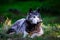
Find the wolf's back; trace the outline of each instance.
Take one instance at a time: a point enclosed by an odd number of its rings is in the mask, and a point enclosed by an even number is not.
[[[26,18],[22,18],[22,19],[17,20],[7,32],[7,34],[14,32],[19,33],[17,32],[22,32],[25,28],[25,26],[24,28],[22,24],[24,23],[25,19]]]

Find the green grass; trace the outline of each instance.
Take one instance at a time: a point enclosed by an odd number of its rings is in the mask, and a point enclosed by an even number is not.
[[[15,8],[20,10],[25,13],[26,12],[30,9],[28,8],[35,8],[40,7],[40,2],[30,1],[26,2],[21,2],[10,4],[2,5],[0,11],[4,11],[9,9],[10,8]]]

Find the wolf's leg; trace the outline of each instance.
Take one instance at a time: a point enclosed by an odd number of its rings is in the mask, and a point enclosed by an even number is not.
[[[23,36],[24,39],[28,34],[26,31],[24,31]]]
[[[38,37],[43,35],[44,33],[42,27],[40,27],[40,32],[32,34],[31,38],[34,38],[36,35]]]
[[[30,38],[34,38],[37,34],[38,33],[33,33],[35,34],[32,34]]]
[[[41,36],[45,33],[44,32],[42,28],[41,26],[40,28],[40,32],[36,34],[38,35],[36,36]]]

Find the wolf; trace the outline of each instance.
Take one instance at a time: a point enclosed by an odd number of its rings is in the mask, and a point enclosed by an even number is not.
[[[36,36],[40,36],[44,34],[44,33],[43,29],[41,25],[42,21],[40,13],[40,9],[38,8],[35,10],[34,10],[30,8],[30,9],[28,13],[26,18],[24,18],[17,20],[7,32],[7,34],[13,34],[14,33],[19,34],[19,33],[23,34],[23,38],[26,38],[27,34],[29,36],[27,37],[34,38]]]

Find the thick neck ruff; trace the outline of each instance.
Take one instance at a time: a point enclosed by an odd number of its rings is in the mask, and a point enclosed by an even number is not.
[[[27,25],[25,30],[29,33],[35,31],[37,31],[38,33],[39,29],[39,25],[38,24],[40,23],[36,24],[31,24],[27,19],[26,22]]]

